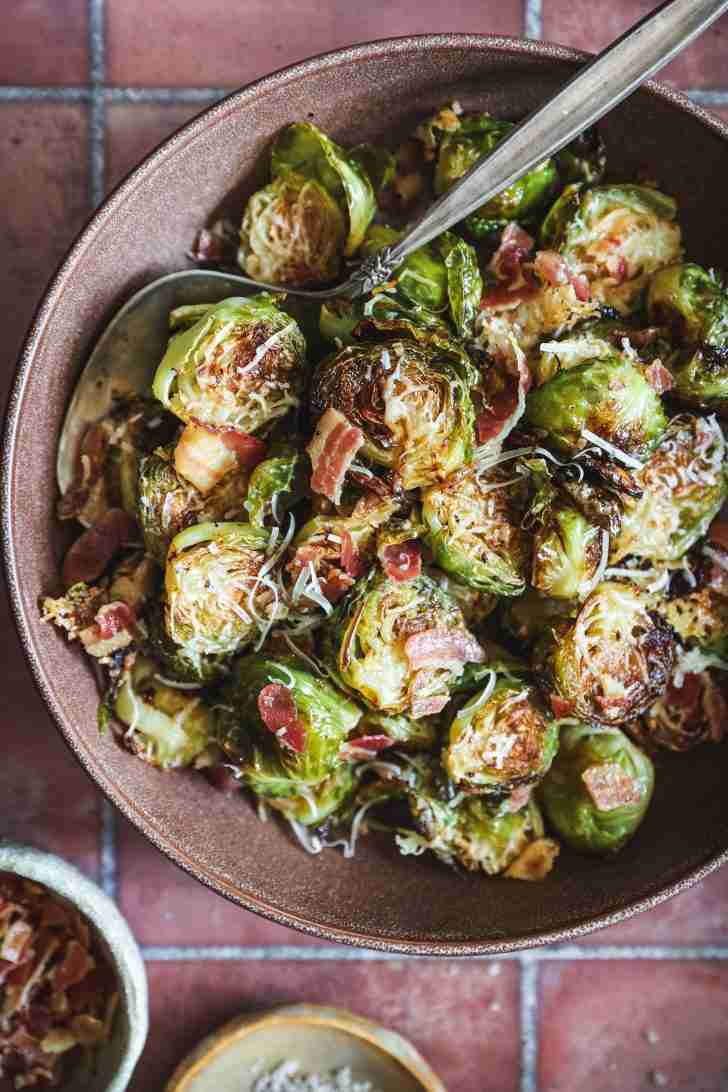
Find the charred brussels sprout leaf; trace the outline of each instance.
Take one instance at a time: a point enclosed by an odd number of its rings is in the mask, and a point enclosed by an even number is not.
[[[543,221],[541,235],[543,246],[561,251],[574,273],[584,273],[589,279],[593,297],[625,315],[637,307],[648,279],[655,271],[676,261],[681,255],[680,228],[675,222],[676,204],[673,199],[650,187],[634,185],[612,185],[587,188],[578,182],[566,187]]]
[[[269,456],[255,468],[251,474],[244,506],[253,525],[261,527],[271,520],[282,524],[284,513],[304,496],[305,460],[298,449],[289,444],[281,443],[272,447]]]
[[[165,573],[165,629],[171,640],[184,649],[185,657],[194,665],[202,664],[202,657],[231,654],[243,650],[268,631],[272,622],[282,614],[277,587],[269,575],[261,575],[269,539],[268,532],[242,523],[206,523],[187,528],[174,538],[168,554]]]
[[[177,474],[173,461],[173,445],[142,457],[139,469],[137,512],[147,553],[160,564],[164,565],[170,541],[181,531],[192,524],[213,521],[235,520],[243,515],[247,484],[247,475],[235,470],[228,474],[205,496]]]
[[[676,357],[671,361],[674,383],[670,396],[686,405],[702,409],[715,409],[725,417],[728,404],[728,293],[716,274],[693,264],[671,266],[658,272],[651,282],[648,295],[648,312],[651,321],[668,323],[677,337],[679,346]]]
[[[340,273],[347,229],[345,216],[336,200],[316,180],[289,174],[273,181],[250,197],[242,221],[237,262],[249,276],[267,283],[301,287],[336,280]]]
[[[663,608],[664,616],[683,644],[690,649],[698,650],[709,658],[704,662],[692,667],[692,672],[714,663],[720,667],[728,667],[728,598],[718,589],[707,586],[680,597],[668,600]]]
[[[156,372],[153,387],[155,396],[179,418],[215,430],[230,430],[251,435],[298,405],[304,380],[305,342],[296,322],[277,307],[270,297],[260,295],[252,298],[230,298],[210,307],[205,316],[189,329],[174,336]]]
[[[653,792],[654,774],[651,760],[618,729],[576,723],[562,727],[559,752],[540,789],[540,795],[548,819],[560,836],[573,848],[583,852],[600,853],[620,850],[634,834],[645,814]]]
[[[475,320],[478,312],[483,291],[483,282],[475,250],[464,240],[448,231],[437,240],[437,244],[443,257],[447,273],[447,287],[451,318],[457,334],[460,338],[467,339],[473,336]]]
[[[583,182],[589,185],[598,185],[605,175],[607,158],[605,146],[596,125],[580,135],[555,156],[560,181],[565,184]]]
[[[442,347],[434,341],[394,340],[377,344],[362,343],[347,347],[321,363],[314,376],[311,395],[311,409],[319,417],[331,405],[364,433],[363,456],[380,465],[395,469],[405,489],[413,489],[445,478],[470,458],[473,442],[474,412],[470,391],[473,380],[471,367],[458,351]]]
[[[340,749],[361,718],[361,710],[327,680],[313,675],[294,657],[272,657],[260,654],[244,657],[236,662],[232,675],[221,691],[218,738],[225,751],[235,760],[241,759],[246,783],[262,796],[291,795],[298,789],[317,785],[333,775],[341,764]],[[274,719],[267,724],[261,714],[259,696],[271,686],[285,689],[284,698],[292,702],[292,714],[297,726],[294,746],[289,745],[284,723],[276,731]]]
[[[528,512],[529,525],[534,527],[531,579],[532,586],[544,595],[557,600],[583,600],[598,582],[600,570],[606,566],[609,538],[605,532],[585,518],[580,511],[563,500],[551,481],[542,460],[532,460],[531,465],[537,468],[534,479],[542,478]]]
[[[535,688],[509,680],[500,680],[494,686],[492,681],[475,694],[457,714],[450,725],[449,742],[444,757],[444,764],[450,778],[463,791],[502,799],[518,787],[534,785],[541,780],[551,764],[558,745],[558,732]]]
[[[439,146],[434,182],[435,192],[439,195],[445,192],[457,181],[482,157],[489,155],[513,127],[512,123],[497,120],[486,114],[472,114],[459,117],[457,127],[443,133]],[[548,159],[466,218],[465,223],[469,231],[478,239],[486,237],[512,220],[526,220],[546,204],[553,195],[557,182],[557,171],[553,161]]]
[[[531,425],[544,430],[555,447],[566,454],[573,454],[593,442],[583,436],[586,430],[632,457],[643,458],[652,451],[665,430],[667,420],[659,397],[642,373],[626,359],[616,357],[612,360],[599,360],[582,364],[560,373],[529,395],[526,402],[526,418]]]
[[[449,698],[450,688],[468,661],[479,661],[483,655],[479,645],[465,627],[461,613],[455,602],[428,576],[423,575],[404,582],[396,582],[377,572],[360,583],[350,597],[341,604],[325,624],[323,643],[326,662],[334,677],[346,690],[362,699],[370,708],[388,714],[408,713],[416,718],[441,711]]]
[[[671,629],[651,608],[650,596],[632,586],[613,582],[604,582],[597,587],[586,600],[573,623],[556,628],[542,643],[538,660],[545,670],[546,681],[551,684],[564,704],[580,717],[610,725],[624,724],[642,714],[664,691],[670,679],[674,662],[675,648]]]
[[[684,415],[673,419],[654,453],[634,477],[643,491],[640,498],[625,498],[621,533],[613,545],[612,560],[616,562],[629,555],[661,562],[677,561],[703,536],[726,498],[727,484],[724,466],[725,444],[723,434],[715,419]]]
[[[271,169],[274,179],[300,176],[317,181],[348,214],[348,233],[343,253],[350,257],[361,244],[376,209],[376,203],[370,178],[357,160],[336,144],[314,125],[309,123],[295,123],[286,127],[277,139],[272,150]]]
[[[126,738],[134,751],[146,761],[162,769],[188,766],[203,752],[210,742],[213,727],[211,710],[201,701],[199,694],[165,685],[155,676],[156,666],[149,660],[138,658],[130,672],[125,674],[114,701],[114,714],[127,728]]]
[[[530,541],[521,526],[525,498],[523,481],[510,481],[507,475],[497,469],[479,473],[476,468],[468,468],[450,478],[441,485],[432,486],[423,493],[423,520],[427,528],[426,541],[432,551],[435,564],[468,585],[499,595],[520,595],[525,589]]]

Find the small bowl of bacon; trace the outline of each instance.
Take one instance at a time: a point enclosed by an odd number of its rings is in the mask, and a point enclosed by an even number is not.
[[[0,1092],[29,1088],[61,1088],[66,1092],[122,1092],[126,1089],[146,1040],[148,1025],[148,995],[144,964],[132,934],[113,902],[77,869],[56,856],[29,847],[2,843],[0,847]]]

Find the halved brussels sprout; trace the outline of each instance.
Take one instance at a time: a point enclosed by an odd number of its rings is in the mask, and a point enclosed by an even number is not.
[[[173,681],[203,685],[214,683],[229,672],[232,656],[230,652],[215,653],[211,652],[203,653],[196,649],[194,641],[179,645],[168,634],[165,625],[164,602],[157,599],[145,616],[148,633],[146,647],[149,654],[160,666],[160,675]]]
[[[683,645],[728,661],[728,598],[717,589],[709,585],[693,591],[686,595],[668,599],[660,608],[666,620],[678,636]]]
[[[293,174],[278,178],[251,196],[247,203],[241,226],[238,263],[249,276],[268,283],[302,287],[336,280],[340,274],[347,231],[346,218],[340,206],[321,184],[315,180]]]
[[[156,665],[151,661],[138,656],[131,670],[124,675],[113,703],[114,714],[127,728],[125,739],[130,746],[142,759],[164,770],[190,765],[206,748],[211,741],[213,728],[213,714],[197,693],[165,685],[156,675]]]
[[[393,275],[397,291],[407,300],[435,312],[444,310],[448,304],[448,279],[445,264],[433,245],[428,245],[415,250],[398,268]],[[369,228],[361,248],[361,253],[364,258],[372,256],[384,248],[393,244],[400,238],[401,232],[384,225],[374,225]]]
[[[650,759],[618,729],[589,724],[564,724],[561,731],[559,752],[539,791],[548,820],[568,845],[581,852],[604,853],[621,849],[634,834],[642,821],[651,800],[654,784],[654,772]]]
[[[714,272],[709,272],[694,264],[671,265],[658,272],[651,281],[647,301],[650,321],[668,324],[677,336],[681,347],[670,363],[674,382],[670,395],[684,404],[702,409],[715,409],[724,416],[728,405],[728,291]]]
[[[654,704],[640,720],[628,726],[629,733],[638,743],[647,749],[663,748],[674,752],[685,752],[705,742],[719,742],[725,737],[728,715],[725,694],[719,683],[719,674],[708,670],[695,673],[684,673],[678,667],[665,695]]]
[[[541,593],[555,599],[580,601],[586,598],[598,581],[602,560],[606,561],[609,542],[607,533],[586,520],[577,509],[556,500],[534,533],[531,575],[531,584]]]
[[[238,659],[230,677],[220,692],[217,739],[233,761],[241,760],[245,782],[261,796],[303,795],[307,787],[319,785],[334,774],[342,764],[341,748],[361,719],[361,710],[326,679],[316,676],[294,657],[273,657],[260,654]]]
[[[423,492],[422,516],[427,529],[425,540],[432,551],[435,564],[468,585],[499,595],[518,596],[525,590],[529,553],[529,537],[522,529],[521,520],[525,505],[526,488],[523,479],[517,476],[515,480],[498,467],[488,471],[478,471],[477,467],[468,467],[453,475],[442,484],[433,486]]]
[[[334,821],[347,814],[355,795],[357,784],[353,766],[349,764],[341,765],[328,777],[317,785],[303,786],[293,777],[287,779],[277,756],[262,751],[254,745],[248,758],[241,767],[241,782],[268,806],[283,815],[287,821],[316,828],[328,820]]]
[[[268,295],[246,298],[231,298],[210,306],[205,316],[188,329],[172,337],[154,378],[153,389],[157,398],[181,420],[211,429],[247,434],[255,433],[299,404],[304,382],[305,342],[296,321],[280,310]]]
[[[445,478],[470,458],[473,446],[474,412],[470,394],[473,377],[470,368],[456,351],[452,353],[434,342],[395,339],[377,344],[362,343],[347,347],[322,362],[314,375],[311,394],[311,409],[318,418],[330,407],[337,409],[365,435],[361,454],[375,463],[396,470],[404,489],[413,489]]]
[[[456,126],[442,133],[437,156],[434,184],[436,194],[441,195],[466,173],[480,158],[489,155],[513,127],[513,123],[497,120],[485,113],[458,115]],[[557,170],[553,160],[548,159],[466,218],[465,225],[478,240],[488,236],[512,220],[526,220],[547,203],[553,196],[558,180]]]
[[[267,560],[268,532],[242,523],[204,523],[188,528],[177,535],[170,546],[165,571],[165,627],[168,635],[175,644],[184,647],[186,658],[200,671],[205,656],[231,654],[241,651],[266,634],[274,621],[282,618],[284,610],[276,583],[263,570]]]
[[[595,443],[596,437],[631,457],[644,458],[653,450],[666,428],[667,420],[659,396],[641,372],[626,359],[616,356],[611,360],[596,360],[576,366],[560,373],[539,388],[531,392],[526,401],[526,420],[532,425],[547,432],[550,442],[560,451],[570,455]],[[593,437],[583,435],[586,429]]]
[[[268,457],[256,466],[250,475],[244,507],[253,525],[263,528],[268,520],[282,525],[285,512],[305,496],[305,460],[303,454],[291,443],[279,443],[271,446]]]
[[[534,785],[542,779],[552,762],[558,746],[558,731],[535,687],[504,679],[495,683],[489,682],[462,707],[449,726],[449,742],[443,757],[444,766],[455,786],[464,792],[485,795],[494,799],[503,799],[517,788]]]
[[[672,419],[657,448],[640,470],[635,472],[635,481],[643,491],[640,498],[625,497],[621,532],[612,545],[611,559],[615,563],[628,555],[660,562],[677,561],[703,536],[728,495],[728,482],[725,471],[725,442],[722,431],[715,419],[684,415]]]
[[[418,855],[429,849],[447,865],[459,865],[470,871],[482,871],[489,875],[500,875],[523,854],[534,841],[543,839],[543,821],[537,805],[532,801],[519,810],[512,811],[506,806],[493,805],[481,797],[468,797],[458,803],[451,803],[437,795],[431,778],[419,778],[417,786],[409,790],[407,799],[417,832],[400,831],[396,839],[400,852],[405,855]],[[558,849],[552,842],[550,858],[541,876],[547,873]]]
[[[566,187],[542,223],[541,236],[544,246],[560,250],[575,273],[584,273],[589,280],[593,297],[624,314],[636,309],[649,275],[681,258],[681,230],[675,222],[677,208],[675,200],[650,187],[626,184],[586,187],[578,183]]]
[[[284,128],[273,145],[271,156],[271,171],[273,178],[306,177],[319,182],[348,214],[348,233],[344,249],[345,256],[351,256],[360,247],[376,209],[376,202],[370,178],[356,157],[350,155],[311,123],[293,123]]]
[[[607,581],[600,584],[585,601],[573,623],[563,625],[543,640],[537,658],[546,679],[566,707],[581,717],[610,725],[627,723],[642,714],[663,693],[670,679],[675,659],[675,644],[671,629],[653,609],[650,595],[630,585]]]
[[[403,582],[391,580],[380,572],[375,572],[363,580],[327,621],[323,633],[324,657],[333,677],[348,691],[361,698],[370,708],[389,714],[407,713],[416,718],[440,712],[449,699],[451,686],[467,661],[477,662],[483,658],[482,650],[465,626],[460,609],[435,581],[425,575]]]
[[[142,531],[146,552],[160,564],[164,564],[170,542],[181,531],[194,523],[236,520],[244,515],[246,491],[248,486],[247,475],[239,470],[234,470],[228,474],[206,495],[201,494],[193,485],[178,475],[173,463],[174,445],[169,445],[141,458],[137,490],[137,515]]]

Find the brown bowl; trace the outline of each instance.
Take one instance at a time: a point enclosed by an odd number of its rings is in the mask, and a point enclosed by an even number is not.
[[[263,180],[265,156],[272,135],[288,121],[310,118],[343,143],[406,133],[421,116],[452,97],[509,118],[523,116],[572,75],[585,56],[547,43],[462,35],[436,35],[378,42],[324,55],[278,73],[237,92],[184,127],[129,176],[99,210],[67,256],[43,300],[25,346],[10,404],[4,450],[4,546],[11,594],[20,635],[40,691],[69,745],[105,793],[154,844],[203,882],[252,911],[318,936],[391,951],[443,954],[495,953],[574,937],[653,906],[702,878],[728,859],[728,748],[706,747],[690,756],[661,762],[654,802],[637,837],[620,855],[602,862],[564,852],[545,884],[531,884],[456,875],[431,857],[402,858],[384,835],[363,839],[353,862],[332,851],[311,859],[274,823],[261,824],[246,803],[217,795],[201,777],[183,772],[160,775],[96,730],[97,691],[89,665],[56,631],[38,619],[38,596],[57,587],[61,542],[54,514],[54,463],[60,423],[79,370],[106,321],[131,293],[153,278],[186,266],[185,252],[199,225],[224,208],[239,217],[244,196]],[[726,253],[719,226],[728,224],[728,128],[670,88],[649,83],[603,122],[613,176],[658,178],[679,198],[688,254],[705,265],[720,264]]]

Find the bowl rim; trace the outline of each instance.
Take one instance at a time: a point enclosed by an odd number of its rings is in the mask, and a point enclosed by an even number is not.
[[[126,1014],[128,1033],[121,1060],[104,1092],[125,1092],[147,1041],[149,1025],[148,982],[141,952],[128,924],[115,903],[96,883],[59,855],[12,841],[0,841],[0,872],[8,872],[39,883],[71,903],[90,921],[107,947],[119,984],[121,1006]]]
[[[180,847],[173,845],[117,786],[66,722],[51,690],[25,618],[11,529],[10,507],[16,434],[30,368],[45,326],[81,256],[128,198],[182,142],[195,137],[233,108],[239,110],[265,92],[322,71],[367,60],[426,50],[451,49],[496,52],[544,61],[589,61],[591,54],[543,40],[483,34],[438,33],[380,39],[318,54],[262,77],[229,94],[187,122],[154,149],[114,187],[86,222],[65,254],[42,295],[21,349],[5,413],[1,466],[2,553],[14,623],[36,687],[67,745],[102,792],[159,850],[196,879],[241,907],[276,923],[322,939],[383,952],[432,956],[495,956],[565,941],[569,942],[653,908],[704,879],[728,861],[728,846],[666,885],[626,905],[579,922],[502,940],[446,941],[424,938],[405,939],[371,935],[313,920],[271,905],[258,895],[234,889],[231,883],[192,860]],[[728,143],[728,124],[667,84],[650,79],[636,92],[650,95],[692,116]]]

